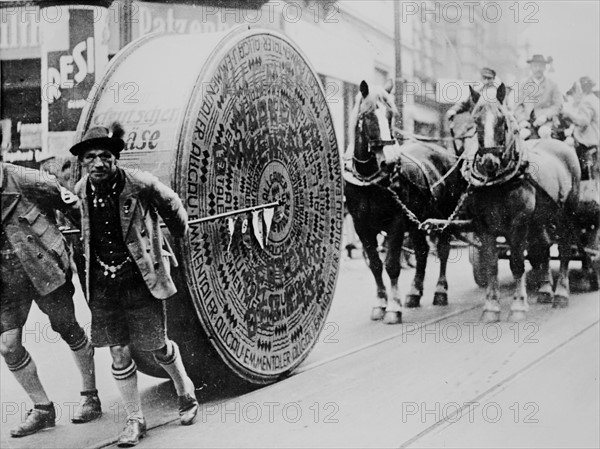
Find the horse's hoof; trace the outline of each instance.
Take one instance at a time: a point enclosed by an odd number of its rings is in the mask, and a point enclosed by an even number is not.
[[[401,324],[402,322],[402,313],[399,311],[386,311],[383,318],[383,323],[388,324]]]
[[[433,305],[436,306],[447,306],[448,304],[448,297],[447,293],[443,292],[435,292],[434,296]]]
[[[565,296],[559,295],[555,295],[553,304],[553,308],[567,308],[569,304],[569,298]]]
[[[574,282],[573,289],[583,292],[587,292],[592,291],[592,286],[590,282],[589,278],[583,278],[578,281]]]
[[[404,307],[411,308],[421,307],[420,306],[420,302],[421,296],[409,294],[406,297],[406,299]]]
[[[371,320],[375,321],[379,321],[383,319],[385,312],[385,307],[373,307],[371,313]]]
[[[508,317],[508,321],[513,323],[520,322],[524,321],[526,318],[526,312],[521,310],[511,310]]]
[[[484,310],[481,319],[484,323],[492,323],[499,322],[500,320],[500,313],[501,312],[497,311]]]
[[[546,292],[539,292],[537,298],[537,302],[541,304],[550,304],[552,303],[554,298],[553,297],[552,293]]]

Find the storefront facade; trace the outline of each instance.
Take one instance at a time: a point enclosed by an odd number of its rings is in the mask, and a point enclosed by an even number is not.
[[[132,40],[151,33],[207,33],[225,31],[238,25],[274,29],[287,35],[299,46],[320,77],[333,118],[340,149],[346,146],[348,119],[361,79],[379,85],[394,76],[394,42],[392,32],[378,28],[355,12],[344,9],[343,2],[312,2],[274,1],[253,3],[250,7],[218,7],[210,2],[175,2],[110,1],[71,4],[43,2],[0,2],[0,65],[2,76],[2,89],[0,95],[0,111],[2,122],[2,148],[5,160],[17,162],[34,161],[40,153],[64,156],[72,144],[80,114],[107,66],[111,57]],[[115,86],[115,101],[135,101],[135,79],[127,86]],[[160,60],[149,61],[149,69],[160,70]]]

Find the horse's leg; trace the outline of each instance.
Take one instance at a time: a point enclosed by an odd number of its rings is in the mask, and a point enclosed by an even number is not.
[[[383,269],[383,262],[382,262],[377,249],[377,234],[370,230],[365,231],[365,230],[358,228],[357,233],[362,243],[364,252],[365,252],[369,260],[369,266],[374,277],[377,286],[376,299],[376,306],[373,307],[371,314],[371,320],[382,320],[387,304],[387,295],[385,286],[382,275]]]
[[[402,313],[402,301],[398,284],[401,268],[400,260],[404,235],[404,230],[401,222],[396,222],[400,219],[395,219],[393,226],[387,236],[387,252],[385,265],[386,271],[391,282],[391,300],[388,301],[383,321],[386,324],[399,324],[403,321],[401,319]]]
[[[572,228],[565,223],[561,223],[559,231],[559,240],[558,240],[560,259],[560,267],[555,289],[553,307],[556,308],[563,308],[568,307],[569,299],[569,290],[568,267],[571,256],[571,245],[572,241],[571,236]]]
[[[523,321],[526,317],[526,313],[529,309],[526,287],[525,266],[525,259],[524,252],[526,248],[527,238],[527,220],[522,223],[513,227],[510,238],[510,245],[511,249],[510,260],[510,267],[515,283],[515,290],[509,316],[509,321],[516,322]]]
[[[438,257],[440,261],[440,269],[439,276],[434,295],[433,305],[440,306],[444,306],[448,305],[448,285],[446,275],[447,262],[450,250],[450,234],[445,232],[438,236],[437,249]]]
[[[411,259],[414,257],[412,251],[413,251],[412,244],[412,240],[409,234],[409,237],[404,239],[403,244],[403,249],[401,252],[401,268],[415,268],[415,262]]]
[[[415,274],[409,291],[406,297],[405,303],[405,307],[411,308],[420,306],[420,302],[423,292],[423,285],[429,250],[429,246],[426,239],[425,233],[417,230],[411,232],[411,237],[415,253],[416,265]]]
[[[594,233],[595,230],[587,230],[586,234],[582,232],[580,238],[576,238],[578,250],[581,256],[582,264],[582,271],[585,282],[585,287],[591,291],[595,291],[599,289],[599,281],[598,274],[593,267],[592,257],[586,251],[586,246],[593,246],[593,240],[588,236]]]
[[[552,303],[554,298],[553,291],[552,275],[550,267],[550,241],[546,239],[547,235],[546,231],[539,231],[544,233],[542,234],[537,232],[537,230],[532,230],[531,235],[540,235],[541,239],[535,242],[531,242],[528,247],[529,260],[532,265],[533,271],[537,277],[537,303],[548,304]]]
[[[485,272],[487,280],[486,295],[485,303],[481,320],[487,323],[500,321],[500,305],[498,297],[498,258],[495,235],[485,232],[479,235],[481,243],[481,260],[485,268]]]

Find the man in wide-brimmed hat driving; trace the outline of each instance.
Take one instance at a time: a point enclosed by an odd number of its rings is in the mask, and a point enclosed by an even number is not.
[[[139,171],[133,172],[120,168],[117,163],[125,144],[122,138],[124,131],[116,122],[110,128],[96,127],[88,130],[81,141],[70,149],[83,166],[84,176],[74,188],[81,201],[83,246],[86,262],[86,289],[92,314],[91,344],[98,347],[109,347],[113,362],[112,372],[121,394],[127,414],[127,423],[118,440],[118,446],[125,447],[136,445],[146,432],[146,422],[141,409],[141,402],[137,384],[137,368],[131,355],[130,344],[134,344],[138,350],[150,352],[172,378],[179,397],[179,411],[181,424],[192,424],[198,411],[194,385],[185,370],[177,344],[168,338],[166,333],[165,300],[173,296],[177,291],[170,274],[170,263],[176,261],[159,225],[160,215],[174,237],[183,237],[187,231],[187,214],[177,194],[151,174]]]
[[[520,83],[514,111],[517,120],[522,130],[523,137],[535,137],[547,135],[553,127],[563,103],[563,97],[556,83],[552,80],[545,76],[546,67],[553,62],[552,56],[547,58],[540,54],[536,54],[527,61],[530,66],[531,76]]]

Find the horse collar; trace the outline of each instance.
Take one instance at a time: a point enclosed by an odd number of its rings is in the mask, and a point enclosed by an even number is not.
[[[344,171],[343,176],[344,180],[354,185],[361,186],[366,186],[377,185],[381,182],[389,177],[389,174],[381,170],[369,177],[365,177],[356,172],[356,169],[351,171]]]
[[[389,140],[375,139],[368,139],[368,143],[369,147],[381,147],[391,145],[396,145],[397,141],[394,139]]]

